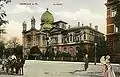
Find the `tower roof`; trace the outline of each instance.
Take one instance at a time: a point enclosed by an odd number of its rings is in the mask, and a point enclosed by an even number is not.
[[[48,7],[46,10],[47,11],[43,13],[41,17],[41,24],[46,24],[44,23],[49,24],[53,23],[54,19],[53,15],[48,11]]]
[[[27,26],[26,22],[24,21],[22,25],[25,26]]]
[[[34,15],[31,19],[31,21],[34,20],[35,20],[35,19]]]

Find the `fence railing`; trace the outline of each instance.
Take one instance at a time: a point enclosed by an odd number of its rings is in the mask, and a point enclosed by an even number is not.
[[[46,57],[39,56],[35,57],[29,57],[28,60],[39,60],[52,61],[74,61],[72,62],[84,61],[83,58],[77,57],[54,57],[50,56],[52,57]],[[90,63],[91,62],[94,62],[94,58],[89,58]],[[97,62],[99,62],[99,58],[97,58]]]

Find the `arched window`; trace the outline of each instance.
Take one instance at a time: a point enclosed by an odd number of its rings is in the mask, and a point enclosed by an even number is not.
[[[70,41],[72,41],[72,34],[70,34]]]
[[[86,32],[84,30],[84,40],[86,40]]]

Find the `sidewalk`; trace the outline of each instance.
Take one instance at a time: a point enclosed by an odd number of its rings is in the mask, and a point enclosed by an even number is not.
[[[62,61],[49,61],[37,60],[30,60],[34,62],[35,61],[45,62],[49,63],[53,62],[51,63],[62,63],[67,64],[65,63],[70,64],[84,64],[84,62],[74,62]],[[120,66],[120,64],[111,63],[111,65],[113,65]],[[89,64],[94,65],[94,62],[89,62]],[[96,63],[96,65],[101,65],[101,63]]]
[[[86,71],[84,71],[84,62],[71,62],[55,61],[48,61],[32,60],[26,60],[24,68],[24,75],[21,77],[101,77],[102,75],[102,65],[99,63],[98,62],[95,66],[94,63],[89,63],[88,70]],[[118,64],[112,64],[114,70],[116,74],[116,77],[120,77],[120,65]],[[0,66],[0,70],[1,74],[0,77],[18,77],[18,74],[17,76],[15,75],[8,75],[4,74],[6,73],[2,74],[1,64]]]

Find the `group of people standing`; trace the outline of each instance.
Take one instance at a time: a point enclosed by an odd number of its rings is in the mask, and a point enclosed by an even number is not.
[[[6,59],[6,57],[3,57],[2,60],[2,69],[3,71],[6,63],[6,62],[10,61],[15,60],[17,59],[15,55],[13,53],[12,55],[8,55],[10,56]],[[4,56],[4,55],[3,54],[3,56]]]
[[[23,74],[23,67],[25,63],[25,59],[21,56],[17,56],[17,58],[15,54],[11,54],[13,55],[9,55],[9,57],[2,61],[2,66],[3,72],[5,67],[5,71],[8,73],[14,74],[14,71],[17,75],[18,73]]]
[[[100,62],[103,66],[103,72],[102,70],[103,74],[102,72],[102,77],[116,77],[115,74],[115,73],[111,65],[110,60],[110,56],[108,54],[107,56],[103,56],[100,58]],[[84,61],[84,70],[87,71],[89,62],[88,54],[85,54]]]
[[[116,77],[115,74],[115,73],[111,65],[110,60],[110,56],[108,55],[106,56],[102,56],[100,60],[100,61],[103,66],[103,77]]]

